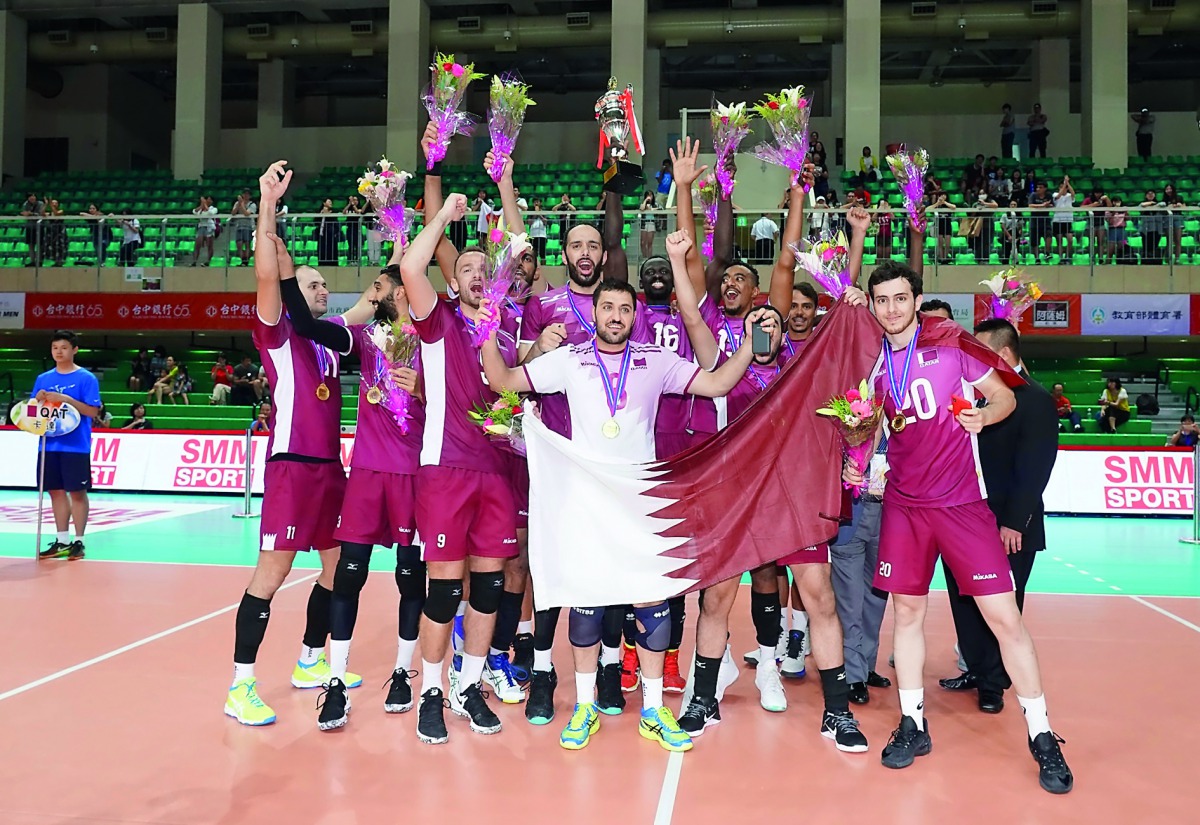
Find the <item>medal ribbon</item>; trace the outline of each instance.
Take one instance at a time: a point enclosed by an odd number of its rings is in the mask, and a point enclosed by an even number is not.
[[[328,352],[324,346],[314,341],[310,340],[310,344],[313,348],[315,352],[318,364],[319,376],[322,382],[327,376],[331,360]]]
[[[596,327],[585,319],[576,305],[570,290],[567,290],[567,301],[572,312],[582,328],[591,336],[595,336]]]
[[[747,371],[748,374],[761,391],[765,391],[769,382],[762,379],[752,365]],[[780,369],[777,365],[771,378],[773,379],[779,374]]]
[[[727,337],[727,343],[729,347],[728,354],[732,355],[741,347],[741,339],[734,336],[733,330],[729,323],[728,315],[722,320]]]
[[[461,306],[455,306],[455,312],[465,325],[469,333],[474,334],[476,330],[476,322],[465,316],[461,309]]]
[[[897,384],[892,361],[893,353],[885,337],[882,347],[882,355],[886,372],[889,380],[889,384],[898,414],[902,414],[908,403],[909,377],[921,328],[919,324],[917,329],[904,351],[904,366],[901,376],[900,385],[905,389],[902,396]]]
[[[616,385],[614,387],[606,365],[601,356],[595,341],[593,340],[593,350],[602,377],[606,395],[606,399],[611,417],[615,416],[620,399],[624,393],[631,362],[631,347],[627,344],[623,353]]]

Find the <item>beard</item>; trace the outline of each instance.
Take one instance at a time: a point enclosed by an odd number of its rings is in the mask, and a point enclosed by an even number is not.
[[[395,303],[390,296],[388,298],[382,299],[377,302],[375,307],[374,318],[377,322],[390,324],[395,322],[400,317]]]
[[[601,277],[601,270],[598,264],[593,261],[593,268],[590,275],[585,276],[580,273],[576,267],[576,264],[566,260],[568,274],[569,278],[578,285],[585,288],[589,288],[595,286],[599,281]]]
[[[671,295],[674,290],[674,285],[672,279],[667,278],[660,281],[650,281],[642,283],[642,288],[647,303],[660,305],[668,303]]]
[[[632,332],[632,326],[627,326],[616,332],[612,331],[607,328],[598,328],[596,333],[598,338],[603,342],[611,346],[619,346],[625,344],[631,336]]]

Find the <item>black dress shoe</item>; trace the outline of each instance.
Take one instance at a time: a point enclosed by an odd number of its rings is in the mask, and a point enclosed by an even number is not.
[[[891,680],[881,675],[874,671],[869,671],[865,684],[869,687],[876,688],[887,688],[892,686]]]
[[[857,705],[864,705],[868,703],[870,698],[865,682],[855,682],[848,685],[849,693],[848,697],[850,702]]]
[[[978,707],[981,712],[992,714],[997,714],[1002,712],[1004,705],[1003,694],[998,691],[980,688],[978,696]]]
[[[953,691],[960,691],[976,689],[978,686],[974,675],[968,672],[952,678],[940,679],[939,684],[941,688]]]

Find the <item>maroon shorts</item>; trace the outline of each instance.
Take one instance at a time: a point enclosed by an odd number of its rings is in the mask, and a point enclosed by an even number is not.
[[[529,479],[528,462],[522,457],[512,460],[512,491],[515,507],[515,528],[528,529],[529,487]]]
[[[350,475],[335,537],[340,541],[390,547],[396,544],[412,545],[415,529],[415,475],[392,473],[353,468]]]
[[[304,462],[288,460],[267,461],[264,476],[264,493],[260,526],[260,550],[265,551],[302,551],[331,549],[337,547],[335,533],[346,488],[346,475],[340,461],[320,462]]]
[[[984,596],[1014,591],[1012,570],[999,535],[995,517],[985,501],[940,508],[911,507],[884,501],[879,542],[879,564],[873,582],[875,588],[895,594],[919,596],[927,595],[939,554],[943,557],[964,596]]]
[[[661,460],[669,458],[686,450],[710,437],[709,433],[697,433],[691,434],[687,433],[655,432],[655,445],[656,457]]]
[[[808,564],[827,564],[831,563],[829,543],[822,543],[815,546],[799,549],[778,560],[777,564],[785,566]]]
[[[469,556],[499,558],[512,558],[518,555],[514,518],[516,510],[509,476],[450,467],[424,466],[417,471],[416,522],[426,562],[448,562],[465,560]]]

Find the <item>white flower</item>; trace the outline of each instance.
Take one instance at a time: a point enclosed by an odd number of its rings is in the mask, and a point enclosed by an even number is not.
[[[370,334],[370,339],[377,349],[384,351],[386,347],[388,338],[388,331],[383,324],[376,323],[371,327]]]
[[[980,284],[985,286],[996,296],[1001,296],[1005,290],[1006,284],[1006,276],[1004,272],[1000,272],[988,279],[980,282]]]
[[[719,118],[728,118],[732,121],[745,117],[746,102],[726,105],[725,104],[717,103],[715,111]]]
[[[386,159],[386,157],[382,157],[379,166],[382,171],[389,171],[393,166],[391,162]]]
[[[510,257],[517,260],[526,251],[532,248],[528,238],[527,233],[513,234],[510,239]]]

